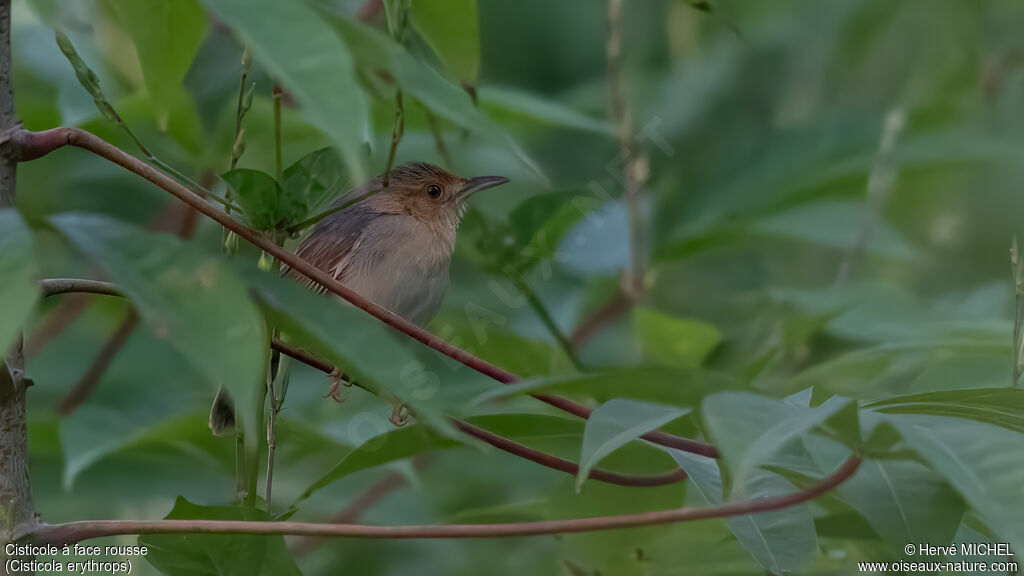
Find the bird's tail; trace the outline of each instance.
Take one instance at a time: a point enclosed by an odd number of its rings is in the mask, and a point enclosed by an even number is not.
[[[211,408],[209,423],[209,427],[215,436],[220,436],[233,431],[236,423],[235,409],[234,404],[230,396],[222,386],[218,391]]]

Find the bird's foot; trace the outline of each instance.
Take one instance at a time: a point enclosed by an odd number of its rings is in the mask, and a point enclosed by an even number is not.
[[[353,384],[347,379],[346,375],[340,372],[339,368],[335,367],[329,374],[331,385],[328,392],[323,397],[332,399],[338,403],[343,403],[346,399],[340,389],[341,384],[348,388]]]
[[[410,413],[408,406],[405,403],[397,402],[393,406],[393,412],[389,419],[390,422],[397,427],[403,427],[408,421]]]

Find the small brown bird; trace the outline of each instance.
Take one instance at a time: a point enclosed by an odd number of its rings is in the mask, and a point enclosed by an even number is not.
[[[300,243],[296,254],[364,297],[420,326],[426,325],[439,310],[449,284],[449,267],[455,244],[456,231],[470,199],[477,192],[506,183],[508,179],[497,176],[462,178],[429,163],[413,162],[398,167],[351,191],[334,203],[336,207],[353,198],[365,198],[320,220]],[[211,412],[210,425],[216,434],[233,425],[234,415],[230,400],[225,394],[218,394]],[[291,276],[313,289],[323,291],[322,287],[298,273],[290,271]]]

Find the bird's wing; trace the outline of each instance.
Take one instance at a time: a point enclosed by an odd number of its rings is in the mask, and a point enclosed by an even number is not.
[[[328,216],[316,224],[313,229],[302,241],[295,254],[340,282],[345,283],[353,255],[361,242],[367,226],[375,214],[363,205],[356,204],[344,210]],[[321,293],[326,291],[321,285],[291,269],[288,274],[308,288]]]

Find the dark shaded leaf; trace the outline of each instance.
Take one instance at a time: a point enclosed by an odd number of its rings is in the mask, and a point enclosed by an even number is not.
[[[146,560],[165,575],[172,576],[192,576],[198,574],[208,574],[222,576],[246,576],[263,575],[267,576],[302,575],[287,548],[283,536],[182,534],[184,535],[146,535],[138,537],[139,546],[147,546]],[[238,506],[199,506],[179,497],[166,519],[188,520],[264,521],[268,518],[264,511]]]
[[[35,281],[35,267],[31,232],[15,209],[2,209],[0,213],[0,276],[3,280],[0,284],[0,349],[7,350],[31,314],[39,292],[38,286]]]

